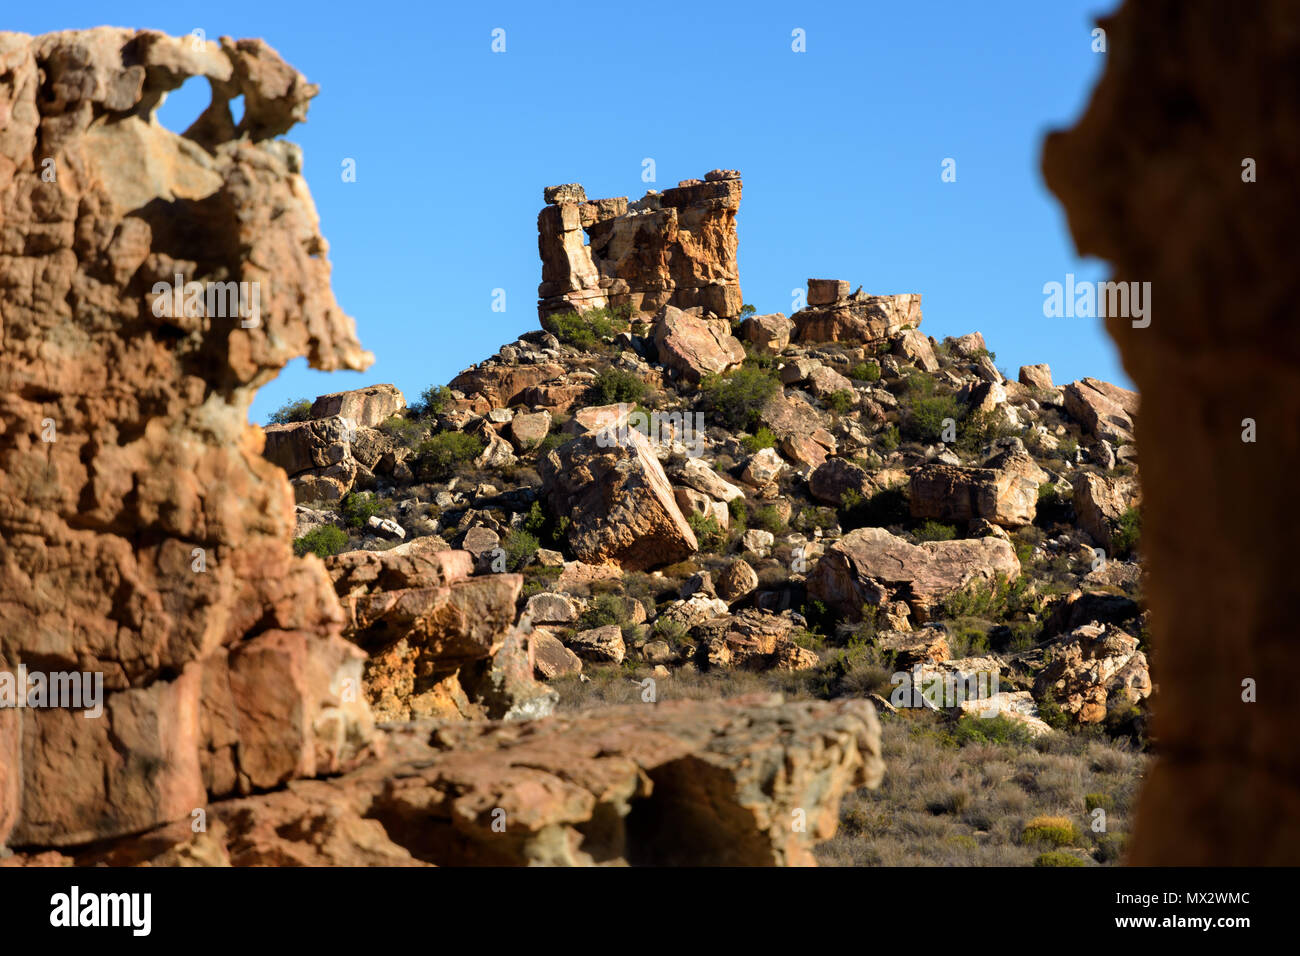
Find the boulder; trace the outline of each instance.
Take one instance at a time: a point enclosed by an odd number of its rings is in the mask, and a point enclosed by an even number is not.
[[[893,339],[892,352],[926,372],[938,371],[939,365],[928,337],[918,329],[913,328],[902,332]]]
[[[580,657],[593,662],[621,664],[626,654],[626,649],[620,626],[613,624],[580,631],[568,639],[568,647]]]
[[[567,595],[548,592],[531,595],[525,606],[524,615],[533,625],[560,624],[570,624],[578,620],[581,614],[581,610],[573,599]]]
[[[807,305],[812,306],[818,306],[831,305],[848,298],[850,291],[850,283],[846,280],[824,279],[808,279],[807,284]]]
[[[744,491],[724,478],[700,458],[685,457],[677,459],[667,466],[666,471],[675,483],[691,488],[721,502],[728,502],[737,498],[744,499],[745,495]]]
[[[785,468],[785,464],[775,450],[771,448],[764,448],[752,455],[748,460],[742,473],[742,479],[747,483],[757,488],[763,488],[776,480]]]
[[[749,316],[741,325],[741,335],[759,351],[766,354],[778,354],[788,347],[795,324],[782,313]]]
[[[730,603],[735,603],[755,591],[759,584],[758,575],[750,565],[741,558],[737,558],[720,574],[716,586],[716,590],[720,597]]]
[[[1138,507],[1141,501],[1140,485],[1136,478],[1128,476],[1105,477],[1086,473],[1081,473],[1072,479],[1073,487],[1073,503],[1078,526],[1088,533],[1095,543],[1109,554],[1114,553],[1113,536],[1119,526],[1120,519],[1128,509]]]
[[[743,346],[730,332],[730,323],[720,319],[711,320],[702,318],[672,306],[665,306],[654,318],[654,340],[661,362],[690,382],[697,383],[707,374],[724,372],[741,364],[745,357]]]
[[[921,323],[920,294],[869,296],[859,292],[831,304],[810,306],[790,316],[796,327],[795,339],[800,343],[843,342],[852,344],[873,345],[887,340],[908,326],[918,328]]]
[[[335,416],[328,418],[278,425],[270,425],[265,428],[265,444],[263,453],[266,458],[282,468],[291,477],[312,469],[321,469],[344,462],[351,458],[350,442],[356,428],[355,420]]]
[[[577,557],[587,563],[613,562],[628,570],[642,570],[679,561],[699,549],[695,536],[677,504],[670,483],[646,438],[634,429],[607,429],[598,433],[583,435],[550,452],[539,462],[544,491],[556,515],[569,518],[568,541]]]
[[[967,522],[982,518],[999,526],[1012,528],[1032,524],[1036,515],[1039,486],[1050,477],[1028,455],[1019,454],[1000,459],[1001,468],[977,468],[935,464],[922,465],[912,472],[909,485],[909,507],[913,518]]]
[[[850,532],[829,546],[807,577],[808,593],[851,621],[859,620],[864,603],[878,605],[903,599],[922,623],[941,599],[976,582],[989,583],[999,576],[1011,580],[1019,576],[1020,566],[1011,544],[995,537],[930,542],[914,545],[881,528],[860,528]]]
[[[695,632],[699,637],[705,660],[710,667],[741,668],[751,670],[803,670],[816,667],[820,662],[816,653],[795,643],[794,638],[795,627],[789,616],[756,609],[747,609],[736,614],[717,617],[700,625]]]
[[[1090,377],[1064,385],[1063,391],[1065,411],[1074,419],[1080,423],[1089,434],[1117,445],[1134,441],[1134,420],[1138,411],[1138,393]]]
[[[842,458],[828,458],[825,462],[814,469],[808,478],[810,494],[818,500],[839,508],[844,503],[844,494],[851,492],[864,500],[870,498],[877,490],[874,480],[864,469]]]
[[[549,411],[543,410],[536,412],[521,412],[514,415],[510,421],[508,429],[511,442],[518,451],[530,450],[539,446],[549,433],[552,425],[552,416]]]
[[[379,384],[363,388],[324,395],[315,399],[311,409],[311,418],[316,419],[339,417],[348,419],[363,427],[374,427],[380,425],[406,406],[406,401],[401,391],[391,384]]]
[[[1023,385],[1038,389],[1050,390],[1054,389],[1049,365],[1044,364],[1020,366],[1018,380]]]
[[[562,677],[579,675],[583,669],[582,660],[549,631],[538,628],[532,632],[531,638],[536,674],[539,679],[550,680]]]

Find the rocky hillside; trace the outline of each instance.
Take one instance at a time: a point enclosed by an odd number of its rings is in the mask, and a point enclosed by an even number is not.
[[[383,718],[540,716],[595,670],[614,667],[666,698],[677,682],[718,670],[807,672],[827,697],[854,685],[891,714],[911,708],[991,715],[1036,735],[1092,724],[1140,740],[1149,681],[1140,598],[1136,393],[1091,378],[1057,386],[1047,365],[1025,366],[1009,379],[979,332],[937,341],[923,333],[920,294],[869,295],[841,280],[809,279],[805,307],[789,316],[741,306],[735,260],[739,175],[719,170],[632,203],[623,198],[588,201],[577,184],[547,188],[538,224],[543,264],[538,327],[409,404],[388,384],[286,406],[267,430],[266,455],[289,473],[297,500],[297,548],[321,554],[350,617],[346,635],[369,651],[365,684],[372,708]],[[440,637],[449,602],[480,628],[463,642]],[[976,705],[940,688],[979,677],[993,682]],[[439,588],[452,560],[462,580]],[[493,638],[518,624],[498,649]]]

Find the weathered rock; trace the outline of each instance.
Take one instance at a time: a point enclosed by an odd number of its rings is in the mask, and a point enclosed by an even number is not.
[[[1049,477],[1029,456],[1021,454],[1002,459],[998,468],[977,468],[932,464],[923,465],[912,472],[909,489],[909,505],[912,517],[964,522],[982,518],[1004,527],[1018,527],[1033,523],[1037,510],[1038,488]]]
[[[489,404],[489,408],[511,406],[516,404],[537,405],[547,405],[551,403],[538,401],[530,393],[537,386],[563,379],[566,369],[555,362],[531,365],[508,365],[502,364],[484,365],[461,372],[449,383],[449,387],[471,395],[479,395]],[[582,385],[579,393],[586,390]]]
[[[293,495],[280,469],[261,457],[263,435],[246,423],[252,392],[292,359],[306,355],[314,368],[363,370],[371,361],[329,288],[330,265],[295,147],[276,138],[303,117],[315,90],[259,39],[200,44],[151,32],[105,28],[35,37],[0,33],[0,217],[6,238],[0,265],[0,604],[0,654],[12,666],[39,661],[41,670],[102,673],[107,697],[103,718],[90,721],[57,709],[21,712],[23,759],[0,774],[0,825],[14,842],[59,845],[105,838],[187,817],[206,797],[200,755],[218,750],[200,716],[207,692],[230,695],[227,653],[253,660],[245,644],[277,638],[302,647],[297,662],[334,660],[343,619],[319,561],[292,555]],[[293,714],[299,772],[341,765],[312,730],[338,702],[314,667],[286,683],[277,701]],[[161,127],[153,113],[163,94],[196,74],[210,79],[214,103],[182,138]],[[232,778],[248,778],[256,742],[280,732],[268,723],[282,716],[249,710],[220,751]],[[241,94],[246,110],[237,128],[228,117],[227,102]],[[175,277],[195,285],[175,295]]]
[[[827,366],[819,365],[808,375],[808,389],[819,398],[826,398],[838,392],[846,391],[853,395],[856,402],[856,393],[850,380]]]
[[[1085,378],[1064,386],[1063,390],[1065,411],[1095,437],[1120,444],[1134,441],[1134,422],[1138,409],[1138,393],[1092,378]]]
[[[516,413],[509,423],[510,438],[516,449],[520,451],[529,450],[538,446],[549,434],[552,424],[552,417],[549,411],[544,410],[534,413]]]
[[[1152,687],[1145,654],[1139,650],[1137,640],[1113,625],[1082,625],[1051,646],[1051,659],[1035,681],[1034,694],[1039,701],[1048,696],[1068,715],[1081,723],[1099,723],[1112,711],[1123,712],[1151,694]]]
[[[726,504],[692,488],[679,486],[674,488],[674,500],[684,516],[694,514],[704,518],[714,520],[722,530],[727,530],[730,526],[730,513]]]
[[[742,480],[755,487],[761,488],[775,481],[785,469],[785,464],[775,450],[771,448],[764,448],[752,455],[748,460],[742,473]]]
[[[807,284],[807,304],[811,306],[831,305],[848,298],[850,291],[850,282],[846,280],[822,279],[808,279]]]
[[[1018,379],[1021,384],[1034,388],[1049,390],[1054,388],[1049,365],[1045,364],[1021,366],[1018,375]]]
[[[536,674],[541,679],[547,680],[580,674],[582,670],[582,660],[547,630],[539,628],[534,630],[531,636]]]
[[[960,336],[945,338],[944,342],[954,356],[965,359],[977,359],[985,356],[988,351],[985,339],[981,333],[977,331]]]
[[[924,628],[916,631],[889,631],[877,632],[875,640],[879,648],[892,656],[893,666],[901,670],[907,670],[918,664],[935,664],[950,660],[951,654],[944,632],[938,628]]]
[[[788,347],[794,323],[782,313],[749,316],[741,325],[741,335],[759,351],[768,354],[778,354]]]
[[[580,658],[596,662],[619,664],[625,659],[626,649],[621,629],[617,623],[580,631],[569,638],[567,644]]]
[[[730,324],[724,319],[705,319],[669,305],[660,310],[654,320],[654,339],[661,363],[679,373],[686,381],[699,382],[705,374],[720,373],[740,365],[745,357],[743,346],[730,332]]]
[[[797,395],[787,395],[777,392],[759,411],[759,423],[769,428],[776,437],[784,441],[797,439],[810,440],[822,446],[829,455],[837,451],[837,443],[833,435],[825,428],[822,415],[806,401]]]
[[[712,587],[695,592],[684,598],[669,604],[660,614],[658,620],[676,623],[685,629],[689,630],[714,618],[726,615],[729,611],[727,602],[714,596]]]
[[[927,372],[938,371],[939,365],[928,337],[916,328],[904,331],[894,338],[892,346],[893,353],[911,362],[919,368]]]
[[[734,499],[745,497],[744,491],[724,478],[700,458],[685,457],[671,462],[665,469],[675,483],[692,488],[720,502],[729,502]]]
[[[1125,476],[1105,477],[1084,473],[1072,479],[1074,488],[1073,501],[1078,526],[1088,533],[1095,543],[1109,554],[1114,554],[1113,537],[1125,512],[1141,503],[1140,489],[1137,479]]]
[[[747,609],[736,614],[716,617],[695,628],[709,667],[733,667],[754,670],[803,670],[817,666],[820,660],[815,652],[797,645],[793,640],[794,626],[788,616],[757,609]]]
[[[1011,544],[996,537],[929,542],[913,545],[881,528],[860,528],[850,532],[830,546],[807,577],[808,593],[851,620],[859,620],[864,603],[879,605],[897,600],[905,600],[920,621],[928,620],[932,608],[940,599],[977,581],[990,582],[999,574],[1010,580],[1019,576],[1020,566]]]
[[[377,384],[365,388],[333,393],[317,397],[311,407],[311,416],[315,419],[338,417],[346,418],[363,427],[373,427],[383,423],[406,406],[406,401],[401,391],[391,384]]]
[[[796,328],[795,338],[800,343],[841,342],[857,344],[872,344],[885,341],[908,326],[918,328],[921,323],[920,294],[910,294],[883,296],[868,296],[859,292],[833,304],[822,306],[811,305],[790,317]]]
[[[615,562],[626,569],[641,570],[681,560],[698,549],[696,538],[675,500],[672,488],[647,439],[634,429],[609,430],[581,436],[550,452],[539,464],[546,494],[556,515],[569,517],[568,542],[580,560],[590,563]]]
[[[566,595],[548,592],[543,592],[530,596],[525,607],[524,614],[533,625],[556,624],[570,624],[579,618],[581,611],[573,599]]]
[[[283,468],[290,477],[312,469],[323,468],[346,461],[351,457],[350,442],[356,427],[355,420],[336,417],[265,427],[264,457]]]
[[[542,261],[542,281],[539,287],[539,315],[545,317],[556,312],[586,311],[607,306],[630,306],[635,312],[652,313],[668,304],[681,309],[700,307],[727,320],[739,313],[742,303],[736,260],[737,241],[735,217],[741,197],[742,183],[738,174],[651,193],[631,205],[626,198],[579,201],[573,191],[552,196],[538,217],[539,249]]]
[[[779,378],[784,385],[793,385],[807,380],[812,374],[815,369],[822,367],[822,363],[818,360],[804,357],[799,357],[783,363],[779,372]]]
[[[864,469],[842,458],[828,458],[825,462],[817,467],[809,476],[809,491],[814,498],[837,507],[843,505],[845,493],[851,492],[864,500],[870,497],[877,490],[873,479]]]
[[[727,602],[734,603],[756,590],[759,584],[758,575],[750,565],[741,558],[736,558],[719,576],[716,586],[717,593]]]
[[[742,534],[741,545],[744,550],[760,556],[765,556],[774,544],[775,538],[772,532],[761,529],[751,529]]]

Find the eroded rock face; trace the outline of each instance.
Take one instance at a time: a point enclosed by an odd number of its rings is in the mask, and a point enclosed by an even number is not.
[[[316,398],[311,409],[312,418],[319,419],[337,416],[351,420],[364,427],[376,427],[407,406],[402,392],[391,384],[378,384],[364,388],[323,395]]]
[[[588,201],[584,189],[576,184],[548,188],[544,195],[547,205],[538,216],[539,246],[543,269],[539,291],[539,316],[611,306],[629,306],[633,311],[653,313],[666,304],[683,309],[698,307],[727,320],[739,313],[742,301],[738,279],[736,217],[743,185],[735,170],[713,170],[702,180],[691,180],[660,193],[653,191],[632,204],[625,197]]]
[[[740,365],[745,359],[744,347],[730,332],[730,323],[721,319],[706,319],[671,306],[667,306],[656,315],[654,322],[654,339],[661,362],[690,382],[698,383],[706,374],[723,372]]]
[[[794,338],[801,343],[836,342],[870,344],[888,340],[908,327],[918,329],[922,319],[919,294],[872,296],[858,291],[849,296],[847,282],[839,280],[822,280],[810,279],[808,283],[808,307],[790,316],[795,328]]]
[[[1291,554],[1300,519],[1289,507],[1300,457],[1294,434],[1300,415],[1300,328],[1293,319],[1300,283],[1293,259],[1300,242],[1300,183],[1294,175],[1300,132],[1300,87],[1287,81],[1300,54],[1300,7],[1279,1],[1256,7],[1213,8],[1158,0],[1125,4],[1102,24],[1109,38],[1105,72],[1076,128],[1049,136],[1042,161],[1046,181],[1063,202],[1079,253],[1109,259],[1115,280],[1151,282],[1153,306],[1146,329],[1114,316],[1105,322],[1143,399],[1135,430],[1142,451],[1144,591],[1150,610],[1153,677],[1159,688],[1152,714],[1160,751],[1142,792],[1130,861],[1140,865],[1300,865],[1300,750],[1296,749],[1293,687],[1300,685],[1293,609],[1283,597],[1300,591],[1300,571]],[[1258,441],[1242,441],[1245,417],[1258,424]],[[1258,682],[1258,697],[1243,701],[1246,679]],[[1242,181],[1245,160],[1258,169],[1257,182]]]
[[[870,702],[858,700],[786,704],[778,695],[757,695],[722,701],[675,701],[605,709],[597,713],[515,724],[469,723],[432,729],[428,722],[399,725],[383,735],[388,756],[335,779],[298,781],[290,789],[212,805],[209,832],[195,835],[186,824],[156,830],[123,844],[94,848],[74,860],[81,864],[334,865],[583,865],[628,863],[646,865],[815,865],[811,847],[835,834],[842,796],[858,787],[878,787],[883,775],[878,722]],[[30,859],[48,865],[73,861],[53,853]],[[791,826],[801,809],[807,826]]]
[[[103,717],[88,720],[69,711],[25,709],[20,714],[22,759],[0,774],[0,834],[12,842],[59,845],[113,836],[188,816],[211,795],[346,765],[365,738],[364,720],[338,696],[338,684],[358,666],[341,634],[343,617],[321,564],[292,555],[293,497],[280,469],[261,457],[262,437],[246,414],[255,391],[291,359],[305,355],[316,369],[365,369],[371,361],[331,293],[327,250],[293,144],[275,139],[303,117],[315,90],[260,39],[197,43],[150,32],[103,28],[33,37],[0,33],[0,654],[12,667],[101,673],[108,696]],[[214,101],[183,137],[165,130],[153,116],[163,96],[190,76],[206,76]],[[273,713],[246,705],[255,688],[269,680],[278,673]],[[13,716],[0,723],[0,750],[13,750]],[[242,94],[246,112],[236,127],[227,103]]]
[[[882,528],[863,528],[852,531],[829,547],[807,578],[808,593],[852,620],[859,620],[864,603],[878,605],[905,600],[918,619],[925,622],[932,607],[945,596],[978,581],[989,582],[999,575],[1011,580],[1019,576],[1020,564],[1010,543],[995,537],[926,542],[916,546]]]
[[[980,518],[1003,527],[1014,528],[1033,523],[1037,510],[1038,488],[1049,477],[1028,455],[1009,455],[996,467],[967,467],[938,464],[927,464],[915,470],[910,477],[909,498],[912,517],[967,522]]]
[[[677,504],[670,483],[647,438],[635,429],[607,428],[599,432],[584,434],[548,454],[539,464],[545,490],[556,515],[569,518],[568,540],[579,560],[594,564],[613,562],[628,570],[642,570],[678,561],[699,549],[695,535]]]

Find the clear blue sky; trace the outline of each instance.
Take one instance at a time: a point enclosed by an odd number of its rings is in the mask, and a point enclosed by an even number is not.
[[[299,359],[259,393],[251,413],[256,422],[287,400],[379,382],[394,382],[412,399],[536,326],[537,215],[545,185],[581,181],[590,197],[643,194],[720,167],[741,170],[740,277],[745,300],[761,311],[791,311],[791,291],[811,276],[846,279],[872,293],[921,292],[925,331],[939,338],[979,329],[1012,377],[1020,364],[1049,362],[1058,383],[1089,375],[1129,384],[1097,319],[1043,317],[1043,284],[1066,277],[1104,279],[1104,264],[1075,257],[1061,211],[1042,183],[1038,157],[1045,131],[1071,123],[1082,111],[1105,58],[1091,51],[1092,20],[1115,6],[1115,0],[1065,0],[703,4],[354,2],[65,0],[58,4],[8,4],[4,29],[35,33],[105,24],[265,39],[321,90],[305,123],[288,134],[304,148],[306,172],[331,249],[335,292],[377,362],[367,373],[317,373]],[[171,129],[182,130],[207,103],[206,80],[193,79],[171,96],[159,115]],[[357,183],[342,182],[341,162],[357,160]],[[956,159],[957,182],[941,182],[943,159]],[[642,159],[655,159],[657,182],[642,183]],[[506,53],[491,52],[493,29],[506,30]],[[506,289],[506,312],[491,311],[493,289]],[[806,31],[806,53],[790,49],[795,28]]]

